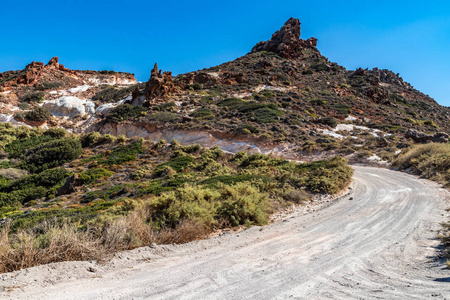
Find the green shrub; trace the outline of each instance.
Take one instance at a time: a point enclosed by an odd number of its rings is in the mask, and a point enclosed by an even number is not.
[[[126,162],[131,161],[136,159],[136,155],[139,154],[143,153],[143,147],[141,142],[135,142],[129,145],[125,145],[114,148],[110,155],[105,159],[102,163],[106,165],[120,165]]]
[[[193,83],[195,84],[190,84],[185,87],[185,89],[190,90],[198,90],[202,89],[202,88],[201,84],[197,83]]]
[[[255,188],[244,183],[239,183],[233,186],[224,186],[219,189],[222,198],[225,199],[221,204],[217,211],[218,218],[221,218],[229,222],[233,226],[244,225],[263,225],[268,223],[268,213],[270,210],[270,205],[267,194],[261,193]]]
[[[153,110],[158,111],[169,111],[174,109],[175,107],[175,103],[173,102],[167,102],[169,103],[164,103],[153,107]]]
[[[309,101],[312,105],[317,106],[323,106],[328,102],[321,99],[315,99],[317,98],[313,99],[312,99]]]
[[[169,167],[176,171],[177,172],[179,172],[183,170],[192,163],[195,162],[193,158],[189,156],[182,156],[171,159],[170,161],[160,164],[159,165],[155,167],[154,172],[159,176],[167,169],[164,167]]]
[[[28,155],[21,166],[23,168],[34,173],[42,171],[51,168],[59,166],[67,162],[69,162],[79,157],[82,153],[82,148],[81,143],[78,139],[70,138],[65,138],[44,143],[30,150]]]
[[[101,178],[113,176],[113,172],[107,170],[103,168],[96,168],[94,169],[90,169],[84,172],[80,173],[78,178],[82,184],[89,184]]]
[[[44,107],[38,106],[29,111],[25,112],[19,112],[15,114],[15,118],[19,120],[24,120],[38,122],[45,122],[51,120],[53,116],[50,112],[49,110]]]
[[[199,119],[210,119],[214,118],[214,115],[212,111],[208,108],[200,108],[190,114],[190,116]]]
[[[104,103],[107,102],[115,102],[123,99],[132,92],[137,89],[139,85],[133,85],[128,87],[122,88],[117,88],[109,86],[101,90],[95,94],[92,98],[94,101],[98,100]]]
[[[323,124],[327,125],[333,128],[335,128],[337,125],[337,120],[333,117],[325,117],[320,119],[317,121]]]
[[[45,93],[43,92],[33,92],[35,93],[30,93],[25,95],[22,99],[22,101],[29,103],[41,103],[44,101]]]
[[[130,104],[121,104],[111,110],[110,114],[106,117],[107,122],[118,123],[128,120],[133,119],[140,118],[138,117],[144,116],[147,109],[141,106],[133,106]]]
[[[53,89],[57,89],[61,87],[64,84],[61,82],[45,82],[35,86],[35,89],[41,91],[49,90]]]
[[[56,139],[50,135],[41,135],[39,136],[33,136],[28,138],[24,138],[18,139],[5,146],[5,151],[10,154],[9,155],[10,158],[23,158],[25,154],[26,151],[36,147],[37,146],[47,142],[52,141]]]
[[[16,202],[23,203],[56,193],[57,188],[61,186],[66,178],[70,176],[69,172],[63,168],[52,169],[46,170],[38,174],[28,175],[16,180],[9,181],[7,184],[0,188],[0,207],[10,205]]]
[[[85,134],[81,135],[80,139],[83,147],[87,147],[93,145],[97,143],[101,140],[102,136],[101,133],[95,131]]]
[[[247,115],[247,117],[254,117],[257,122],[267,123],[276,121],[276,118],[282,115],[282,112],[278,110],[277,106],[272,103],[261,103],[254,101],[245,101],[241,99],[237,98],[231,98],[220,101],[216,104],[221,107],[226,107],[231,110],[236,110],[240,112]]]

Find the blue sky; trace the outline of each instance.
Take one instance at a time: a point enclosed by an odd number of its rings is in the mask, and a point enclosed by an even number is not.
[[[280,28],[289,17],[299,18],[302,24],[302,38],[315,37],[319,39],[318,46],[323,55],[349,69],[372,67],[387,68],[397,72],[417,89],[433,97],[442,105],[450,106],[450,1],[435,0],[430,4],[424,1],[237,1],[139,1],[97,0],[36,1],[23,0],[19,1],[5,1],[1,4],[0,15],[3,30],[0,39],[0,71],[21,69],[32,60],[47,62],[52,56],[59,56],[62,64],[71,69],[112,70],[135,73],[137,80],[146,81],[155,61],[164,70],[168,70],[176,74],[201,69],[232,60],[249,52],[253,45],[261,40],[268,40],[272,33]]]

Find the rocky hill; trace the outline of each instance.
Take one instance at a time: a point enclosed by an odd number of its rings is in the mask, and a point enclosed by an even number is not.
[[[300,21],[292,18],[267,41],[258,42],[244,57],[211,68],[174,76],[168,71],[162,72],[155,63],[147,83],[138,83],[132,74],[109,71],[76,71],[67,69],[53,57],[48,64],[33,62],[20,71],[0,73],[0,142],[0,273],[54,261],[98,259],[119,250],[130,249],[152,243],[179,243],[207,236],[213,231],[234,227],[268,223],[272,212],[298,205],[312,205],[325,194],[337,194],[348,186],[352,173],[346,159],[377,163],[395,162],[399,168],[411,170],[449,185],[448,141],[450,130],[450,110],[415,89],[392,71],[378,69],[349,71],[321,55],[315,38],[300,39]],[[409,152],[414,143],[430,143]],[[283,158],[291,158],[309,163],[291,162]]]

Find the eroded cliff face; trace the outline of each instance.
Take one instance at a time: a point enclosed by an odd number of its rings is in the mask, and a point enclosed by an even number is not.
[[[240,138],[228,133],[209,131],[187,130],[177,130],[161,128],[153,125],[138,123],[124,123],[119,124],[113,123],[109,123],[104,125],[91,127],[86,131],[98,131],[103,134],[111,134],[117,136],[124,135],[128,138],[138,137],[153,141],[165,140],[169,142],[175,140],[184,145],[198,144],[204,147],[210,147],[217,146],[223,150],[228,152],[235,153],[243,151],[250,153],[258,153],[279,155],[288,158],[300,158],[299,154],[295,153],[296,145],[289,143],[281,143],[277,144],[267,143],[257,139]]]

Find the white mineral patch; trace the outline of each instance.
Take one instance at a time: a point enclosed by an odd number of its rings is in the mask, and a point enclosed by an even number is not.
[[[333,137],[339,139],[343,139],[346,137],[333,131],[331,131],[324,129],[317,129],[324,135],[325,135]]]
[[[83,86],[79,86],[74,88],[67,89],[67,93],[68,92],[72,94],[86,91],[92,87],[91,85],[81,85]]]
[[[345,117],[345,121],[353,121],[357,120],[357,118],[350,115],[346,118]]]
[[[73,118],[77,115],[91,114],[95,113],[95,104],[91,101],[86,100],[71,96],[64,96],[57,100],[49,101],[44,101],[43,106],[49,110],[53,114],[57,116]]]

